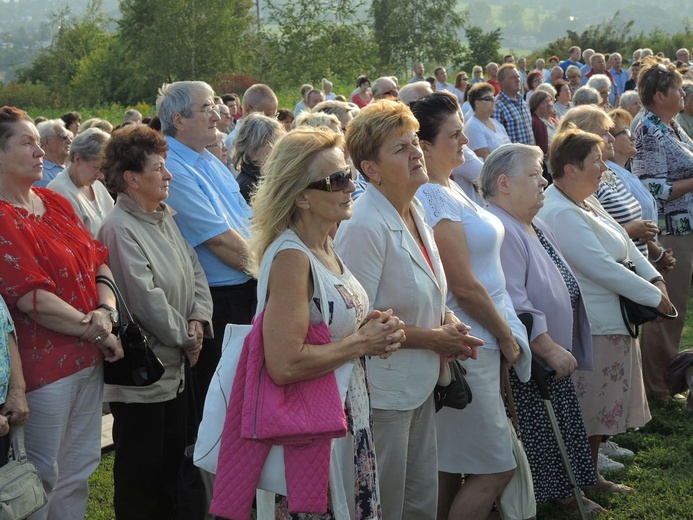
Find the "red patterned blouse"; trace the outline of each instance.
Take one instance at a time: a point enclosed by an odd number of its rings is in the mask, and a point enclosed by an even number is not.
[[[90,342],[47,329],[16,308],[16,302],[27,293],[40,289],[51,292],[85,314],[99,305],[95,281],[96,271],[107,259],[107,247],[93,239],[69,203],[63,196],[45,188],[32,188],[45,204],[45,213],[38,217],[5,201],[0,201],[0,291],[10,309],[16,328],[19,349],[28,392],[100,363],[104,357],[99,349]]]

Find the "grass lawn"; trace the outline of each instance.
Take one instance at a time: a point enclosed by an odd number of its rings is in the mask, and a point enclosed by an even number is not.
[[[683,403],[669,403],[665,404],[650,402],[653,420],[637,432],[629,432],[614,438],[619,444],[636,452],[635,458],[631,461],[623,460],[627,468],[623,473],[608,475],[615,481],[631,485],[637,491],[632,495],[596,495],[592,497],[610,512],[600,518],[607,520],[693,520],[693,415],[683,411]],[[112,477],[113,453],[104,456],[99,467],[90,480],[90,496],[86,516],[87,520],[114,520],[112,505],[113,482]],[[538,520],[554,520],[573,519],[577,516],[560,510],[551,505],[544,505],[538,509]],[[688,305],[687,318],[680,349],[693,348],[693,298]]]

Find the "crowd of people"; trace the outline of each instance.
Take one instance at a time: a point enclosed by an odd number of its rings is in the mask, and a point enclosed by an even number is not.
[[[161,86],[153,119],[129,109],[118,126],[69,111],[59,119],[31,118],[18,107],[0,107],[0,436],[0,464],[6,461],[9,428],[25,423],[27,455],[37,465],[49,501],[32,519],[84,518],[89,477],[99,463],[102,402],[108,402],[113,415],[115,514],[119,520],[175,519],[179,500],[178,474],[186,449],[194,440],[205,398],[221,356],[226,324],[250,324],[260,316],[266,370],[274,384],[293,388],[332,373],[339,374],[341,403],[326,412],[344,416],[346,436],[318,442],[307,429],[290,438],[284,459],[315,478],[304,480],[287,466],[287,494],[275,493],[257,518],[304,519],[485,519],[517,472],[512,432],[500,379],[507,364],[536,503],[603,514],[592,492],[628,494],[634,489],[605,477],[625,466],[613,458],[634,456],[610,437],[649,422],[648,398],[669,399],[668,368],[679,347],[693,272],[693,139],[693,84],[689,50],[680,49],[674,61],[640,48],[626,71],[621,54],[571,48],[566,59],[537,59],[534,71],[510,55],[496,63],[456,73],[451,84],[444,66],[426,78],[423,62],[414,63],[412,79],[401,86],[397,76],[359,77],[349,95],[335,94],[331,81],[301,85],[298,105],[281,109],[271,86],[255,83],[242,94],[217,95],[207,83],[187,80]],[[121,325],[124,302],[166,370],[160,380],[147,387],[104,385],[102,365],[124,357],[114,326]],[[248,455],[240,452],[221,455],[210,512],[222,518],[240,518],[249,506],[241,496],[233,468]],[[463,366],[474,399],[463,409],[435,408],[434,389],[455,359]],[[581,496],[575,497],[536,380],[530,376],[533,358],[550,371],[549,392]],[[678,318],[644,324],[640,338],[633,337],[620,309],[622,297]],[[121,303],[104,276],[116,284],[124,298]],[[224,438],[236,435],[227,416]],[[252,460],[258,477],[265,460]]]

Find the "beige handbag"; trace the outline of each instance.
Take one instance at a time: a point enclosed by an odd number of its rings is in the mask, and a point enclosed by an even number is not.
[[[510,385],[509,370],[506,360],[502,357],[501,368],[501,382],[510,414],[513,419],[509,419],[512,443],[512,449],[517,465],[514,475],[511,481],[506,487],[496,503],[502,520],[527,520],[536,517],[536,505],[534,493],[532,476],[528,460],[520,439],[519,422],[514,404],[513,394]]]

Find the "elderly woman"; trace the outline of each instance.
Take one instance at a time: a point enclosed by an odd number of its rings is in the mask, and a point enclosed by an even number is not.
[[[333,100],[327,100],[316,105],[312,110],[313,113],[323,113],[335,115],[339,120],[342,133],[346,135],[347,125],[358,113],[360,109],[352,103],[344,102]]]
[[[469,138],[468,146],[479,158],[484,159],[494,150],[504,144],[511,143],[506,130],[501,123],[492,117],[495,109],[495,99],[493,86],[487,83],[480,83],[475,85],[469,90],[468,99],[475,114],[467,121],[465,132]]]
[[[103,383],[102,361],[122,358],[120,343],[111,332],[115,309],[115,297],[105,285],[95,283],[97,275],[111,276],[111,272],[106,263],[107,249],[93,239],[67,200],[53,191],[31,186],[41,178],[44,153],[39,144],[39,135],[30,117],[24,112],[13,107],[1,107],[0,112],[0,225],[3,237],[0,246],[0,292],[10,309],[17,331],[18,344],[26,387],[26,400],[34,418],[24,427],[28,458],[36,464],[48,496],[48,503],[35,518],[84,518],[88,492],[87,478],[98,466],[100,459],[101,420]],[[26,404],[18,405],[16,416],[20,421],[26,418]]]
[[[613,109],[609,101],[609,96],[612,90],[612,83],[608,76],[604,74],[594,74],[587,82],[586,86],[593,88],[598,91],[600,98],[599,107],[606,111]]]
[[[538,148],[520,144],[512,144],[497,151],[488,158],[482,172],[481,191],[489,203],[487,210],[501,220],[506,231],[501,248],[501,260],[507,288],[517,314],[528,313],[534,316],[530,344],[531,351],[556,373],[548,378],[549,393],[557,416],[559,425],[579,486],[594,485],[596,481],[586,432],[575,388],[570,376],[575,369],[592,370],[592,349],[590,328],[580,288],[574,275],[561,255],[554,236],[546,224],[535,216],[543,204],[546,181],[541,175],[543,155]],[[511,380],[524,446],[532,472],[536,503],[557,499],[558,507],[577,509],[572,492],[536,381],[522,383],[513,370]],[[601,506],[583,497],[585,510],[591,514],[603,513]]]
[[[577,90],[581,87],[581,79],[582,75],[579,67],[575,65],[570,65],[566,70],[565,75],[568,81],[571,92],[574,95]]]
[[[384,519],[400,520],[404,518],[435,519],[438,493],[437,478],[437,448],[434,413],[433,392],[439,374],[442,358],[467,357],[481,341],[469,335],[468,330],[446,306],[447,283],[431,228],[426,224],[421,206],[414,198],[418,188],[428,180],[417,135],[418,123],[407,106],[399,102],[381,101],[364,108],[347,128],[347,147],[355,164],[368,180],[368,188],[355,204],[353,218],[339,226],[336,238],[336,250],[366,290],[371,308],[392,308],[395,314],[406,323],[407,340],[404,348],[386,360],[373,357],[367,361],[374,411],[374,437],[377,448],[379,480]]]
[[[682,86],[684,93],[684,105],[683,109],[676,117],[676,119],[679,124],[688,135],[689,137],[693,136],[693,81],[685,81]]]
[[[484,340],[484,346],[478,349],[478,358],[463,363],[467,371],[467,378],[475,398],[463,411],[444,408],[435,416],[438,442],[439,518],[486,519],[493,503],[512,478],[516,464],[512,451],[511,435],[500,391],[501,355],[512,365],[520,358],[521,350],[516,335],[526,343],[526,334],[511,306],[506,291],[499,255],[502,238],[502,225],[498,220],[472,201],[450,178],[450,172],[464,160],[462,148],[467,141],[456,100],[443,93],[435,93],[412,104],[412,110],[420,125],[418,133],[424,155],[429,181],[418,189],[417,196],[425,208],[427,221],[432,227],[448,284],[447,304],[459,320],[471,325],[473,333]],[[529,355],[524,355],[523,380],[529,379]],[[460,439],[475,447],[472,451],[460,445]],[[467,474],[462,486],[461,474]]]
[[[645,383],[648,394],[663,399],[668,399],[667,373],[671,361],[678,351],[685,318],[690,289],[690,281],[693,274],[693,214],[693,142],[681,128],[675,118],[683,107],[682,78],[672,65],[665,65],[651,59],[642,65],[638,80],[638,91],[645,109],[642,119],[635,131],[635,144],[637,152],[632,161],[632,171],[650,191],[659,204],[660,241],[663,248],[671,248],[676,259],[676,268],[664,275],[667,285],[671,290],[671,300],[680,313],[676,320],[650,324],[646,336],[649,350],[645,352]]]
[[[525,99],[528,104],[536,88],[544,82],[544,78],[542,72],[536,70],[531,72],[527,76],[527,84],[525,87],[526,90]]]
[[[228,135],[218,130],[217,130],[215,139],[212,143],[208,144],[205,148],[213,155],[223,163],[221,164],[227,165],[228,157],[228,148],[225,141],[227,136]],[[223,105],[217,105],[220,107]]]
[[[551,147],[550,158],[554,183],[546,190],[545,204],[538,215],[551,229],[561,252],[579,283],[591,327],[593,350],[593,371],[577,370],[573,375],[590,444],[593,462],[597,473],[597,490],[610,493],[630,493],[633,489],[606,480],[600,475],[597,465],[602,436],[620,434],[628,428],[641,427],[651,419],[644,391],[638,341],[630,336],[621,315],[619,296],[624,296],[640,304],[658,308],[662,313],[671,313],[672,307],[666,295],[666,287],[661,276],[639,252],[626,232],[591,196],[598,189],[606,167],[602,160],[603,137],[576,129],[569,129],[558,134]],[[633,264],[635,272],[623,263]]]
[[[554,106],[556,113],[556,119],[560,120],[565,113],[571,108],[570,103],[572,99],[572,93],[569,84],[563,79],[556,81],[553,85],[556,91]]]
[[[628,90],[620,96],[619,104],[619,108],[626,110],[631,115],[631,119],[635,117],[642,108],[639,94],[634,90]]]
[[[169,519],[175,516],[177,470],[182,462],[184,449],[193,439],[186,439],[186,391],[189,386],[185,380],[183,367],[186,356],[194,366],[200,351],[204,335],[211,335],[212,303],[206,279],[195,252],[184,239],[173,219],[173,210],[162,202],[168,195],[168,186],[172,176],[165,167],[166,141],[155,131],[142,125],[131,125],[116,132],[105,147],[102,168],[111,191],[118,194],[115,209],[106,217],[98,236],[109,249],[109,262],[116,282],[135,321],[141,325],[150,345],[165,367],[165,373],[158,382],[146,387],[106,385],[104,400],[109,402],[114,419],[113,434],[115,449],[114,476],[114,508],[117,519]]]
[[[351,102],[356,104],[359,108],[362,108],[369,104],[373,98],[370,88],[371,83],[368,77],[364,75],[358,77],[356,82],[357,90],[352,93],[350,100]]]
[[[313,379],[334,371],[347,371],[348,386],[344,407],[348,425],[347,436],[332,441],[328,510],[326,514],[289,514],[286,496],[278,496],[272,518],[282,519],[309,518],[314,520],[335,518],[335,511],[347,512],[350,519],[380,518],[381,512],[371,423],[372,419],[366,377],[365,358],[380,359],[386,364],[405,338],[402,324],[390,311],[375,311],[367,293],[336,254],[329,234],[332,228],[352,215],[351,193],[354,189],[342,150],[342,134],[309,127],[301,127],[292,131],[274,147],[264,167],[265,173],[254,196],[251,247],[253,254],[254,273],[258,278],[258,311],[264,310],[263,334],[265,359],[269,375],[276,384],[283,385]],[[237,477],[225,472],[221,457],[211,512],[226,517],[237,506],[224,503],[223,485]],[[325,305],[329,307],[329,325],[330,343],[320,346],[305,344],[309,325],[316,326],[322,322]],[[323,294],[329,301],[319,301]]]
[[[572,102],[574,107],[585,105],[598,105],[600,101],[600,94],[596,89],[586,86],[581,87],[574,93]]]
[[[258,112],[254,112],[248,115],[240,122],[237,136],[232,154],[232,163],[239,172],[237,179],[240,188],[240,192],[246,201],[250,202],[251,194],[258,182],[261,174],[260,170],[273,145],[285,132],[283,126],[275,119]]]
[[[548,149],[556,133],[557,122],[552,118],[554,99],[550,93],[543,90],[537,90],[532,97],[529,103],[530,111],[532,115],[532,128],[536,143],[539,146],[546,157],[548,156]]]
[[[109,134],[97,128],[91,128],[77,135],[73,141],[70,149],[68,166],[54,179],[48,184],[48,188],[65,196],[72,205],[75,211],[89,231],[92,236],[96,235],[104,219],[113,207],[113,200],[105,186],[100,181],[102,175],[100,171],[100,153],[103,146],[110,138]]]

